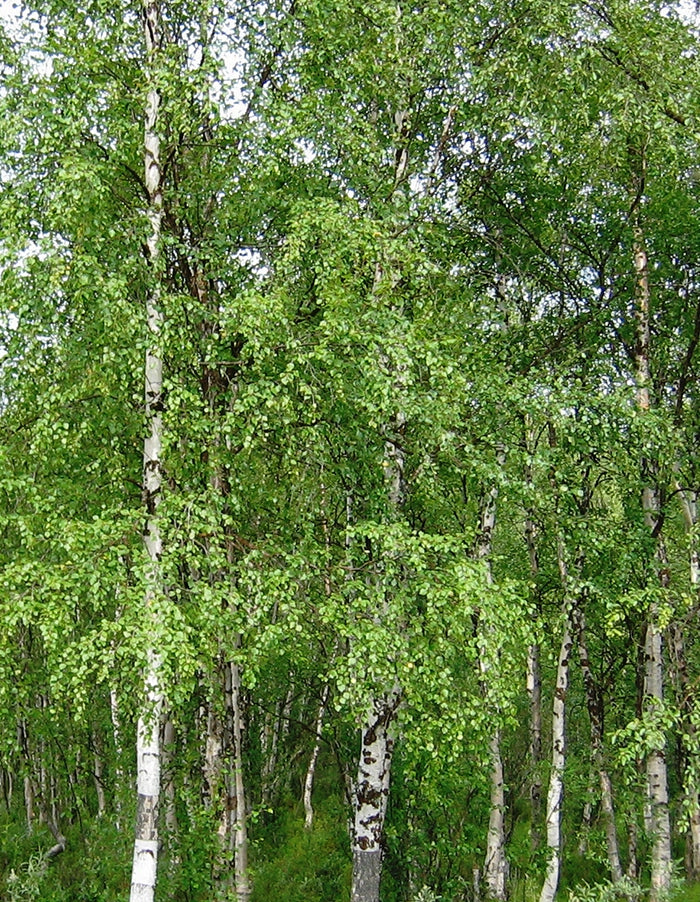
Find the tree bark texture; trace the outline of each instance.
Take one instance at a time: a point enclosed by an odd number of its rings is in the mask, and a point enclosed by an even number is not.
[[[561,815],[564,787],[564,772],[566,757],[566,731],[565,726],[566,702],[569,680],[569,668],[572,645],[571,612],[572,606],[568,593],[568,581],[567,566],[564,555],[563,542],[560,537],[558,544],[558,556],[560,572],[565,595],[564,622],[557,668],[552,714],[552,758],[546,810],[546,841],[548,854],[545,878],[540,896],[540,902],[553,902],[558,888],[561,864]]]
[[[572,643],[570,624],[568,616],[564,625],[558,662],[552,717],[552,764],[547,797],[546,820],[546,841],[548,853],[546,874],[539,902],[553,902],[558,888],[561,857],[561,813],[564,785],[564,772],[566,753],[565,719],[569,672],[569,665]]]
[[[240,665],[231,661],[226,668],[226,686],[227,708],[232,719],[233,749],[232,799],[234,804],[227,806],[233,815],[230,825],[230,830],[234,851],[235,892],[237,902],[248,902],[251,892],[251,886],[248,865],[248,844],[246,798],[243,765],[243,739],[244,733],[243,704]]]
[[[352,902],[378,902],[383,848],[383,832],[389,794],[392,757],[395,740],[394,725],[395,714],[401,698],[400,688],[396,685],[392,690],[375,699],[362,731],[361,750],[355,788],[353,832],[353,851]]]
[[[146,0],[143,9],[144,33],[149,84],[145,109],[144,146],[145,184],[149,200],[148,209],[150,232],[147,238],[147,255],[151,270],[152,285],[147,300],[147,325],[149,340],[145,363],[145,410],[147,434],[144,441],[143,492],[146,515],[144,542],[147,557],[144,607],[146,619],[153,616],[153,607],[163,591],[160,561],[162,554],[162,542],[158,511],[162,480],[162,440],[163,362],[159,346],[162,321],[158,268],[161,245],[161,231],[163,204],[158,126],[161,99],[154,72],[155,62],[162,41],[159,8],[155,0]],[[137,812],[132,871],[130,902],[154,902],[158,855],[158,816],[161,758],[160,738],[163,691],[161,683],[161,659],[158,649],[152,647],[147,650],[143,695],[137,727]]]
[[[495,726],[489,740],[490,770],[490,805],[485,858],[483,875],[488,897],[495,900],[505,900],[507,893],[508,863],[505,853],[506,844],[505,833],[505,786],[500,743],[501,737],[500,728]],[[477,558],[485,563],[487,570],[487,578],[490,585],[493,581],[491,560],[492,556],[493,534],[496,522],[498,491],[498,486],[494,483],[488,492],[482,506],[480,528],[476,551]],[[489,668],[482,655],[480,662],[482,689],[485,695]],[[501,468],[505,462],[505,454],[501,450],[496,457]]]

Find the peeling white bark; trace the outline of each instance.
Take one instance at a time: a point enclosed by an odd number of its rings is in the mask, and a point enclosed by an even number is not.
[[[486,885],[488,898],[496,900],[505,900],[507,895],[508,862],[505,853],[505,788],[502,757],[500,750],[500,730],[497,726],[493,731],[489,740],[490,770],[490,807],[483,877]],[[477,558],[485,563],[489,585],[493,582],[491,559],[499,490],[495,483],[490,489],[482,506],[480,528],[476,551]],[[484,695],[489,671],[489,666],[482,655],[479,661]],[[505,454],[501,449],[496,457],[500,468],[505,464]]]
[[[143,10],[144,35],[148,76],[151,83],[147,94],[144,129],[144,156],[145,184],[149,199],[148,214],[151,229],[147,239],[148,258],[152,273],[152,286],[146,304],[149,343],[145,360],[145,409],[147,432],[144,440],[143,491],[146,519],[143,538],[147,557],[145,576],[144,616],[153,618],[153,609],[163,590],[160,568],[162,542],[158,512],[161,488],[163,364],[158,342],[162,321],[158,272],[163,211],[158,124],[161,97],[155,85],[154,62],[161,43],[159,8],[156,0],[145,0]],[[137,728],[137,812],[130,896],[130,902],[154,902],[158,854],[158,810],[160,790],[160,735],[163,700],[160,652],[152,646],[147,652],[143,694]]]
[[[547,799],[546,820],[546,842],[548,854],[546,873],[540,896],[540,902],[553,902],[558,888],[561,865],[561,815],[564,787],[564,773],[566,758],[566,699],[569,681],[569,662],[573,643],[571,629],[571,613],[573,605],[569,596],[568,575],[563,540],[559,537],[557,554],[561,580],[565,595],[564,612],[564,622],[558,662],[552,712],[552,751],[551,768]]]
[[[383,832],[389,794],[391,765],[395,738],[394,726],[396,710],[402,694],[397,684],[391,691],[375,699],[362,731],[361,750],[356,781],[353,829],[353,859],[352,902],[378,902],[381,870]]]
[[[561,859],[561,811],[563,796],[566,749],[565,716],[569,674],[569,663],[572,645],[570,625],[568,616],[564,625],[559,656],[553,705],[552,738],[552,764],[547,799],[546,830],[546,840],[548,855],[546,874],[539,902],[553,902],[558,888]]]

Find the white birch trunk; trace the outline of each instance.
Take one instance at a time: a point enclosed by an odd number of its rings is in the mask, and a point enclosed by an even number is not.
[[[329,684],[326,684],[323,690],[315,725],[315,740],[310,760],[307,768],[304,785],[303,801],[305,813],[305,829],[311,829],[313,821],[313,815],[312,796],[316,766],[321,746],[324,717],[329,694]]]
[[[534,850],[540,847],[540,819],[542,803],[542,780],[541,773],[542,751],[542,693],[539,643],[534,642],[527,646],[526,685],[529,702],[529,758],[531,775],[530,782],[531,817],[531,845]],[[528,511],[525,522],[525,537],[530,568],[530,573],[534,586],[539,572],[539,564],[536,540],[536,528],[532,513]],[[527,429],[525,439],[528,453],[534,453],[536,441],[531,429]],[[533,486],[532,464],[528,463],[525,474],[526,481],[529,488]]]
[[[671,844],[665,738],[648,752],[646,762],[648,797],[651,821],[652,848],[650,901],[656,902],[669,894],[671,883]],[[650,366],[650,291],[647,253],[637,204],[633,236],[634,264],[636,280],[637,324],[637,404],[642,416],[650,410],[651,371]],[[658,626],[658,610],[655,602],[648,613],[645,642],[644,708],[647,715],[653,718],[655,711],[663,706],[664,686],[664,668],[661,631]],[[660,534],[661,520],[661,508],[656,487],[649,483],[643,490],[642,504],[646,524],[656,541],[656,557],[657,575],[663,590],[668,587],[669,574],[663,540]],[[645,162],[642,154],[639,184],[643,188]],[[654,472],[644,472],[645,476],[652,482]],[[648,469],[647,461],[642,463],[643,471]]]
[[[558,558],[561,577],[565,595],[565,616],[557,669],[552,714],[552,759],[546,811],[546,842],[548,854],[545,878],[540,895],[540,902],[553,902],[558,888],[561,864],[561,814],[564,786],[564,772],[566,757],[566,731],[565,727],[566,701],[569,679],[569,666],[572,644],[570,612],[572,607],[568,595],[568,584],[567,567],[564,555],[563,541],[558,539]]]
[[[163,206],[160,159],[160,144],[157,131],[160,106],[160,94],[155,84],[154,63],[161,41],[159,10],[156,0],[144,0],[143,18],[148,77],[150,82],[145,108],[144,145],[145,183],[149,199],[148,216],[151,229],[147,239],[148,258],[152,273],[152,287],[147,300],[147,322],[149,342],[145,363],[145,406],[147,433],[144,442],[143,478],[146,519],[144,542],[146,553],[144,612],[146,620],[153,616],[153,608],[163,590],[160,568],[162,541],[157,510],[161,493],[162,407],[163,371],[159,342],[161,319],[158,267],[160,253]],[[137,813],[131,883],[130,902],[154,902],[158,855],[158,814],[161,760],[160,733],[163,696],[160,652],[152,647],[147,650],[143,696],[137,728]]]
[[[500,730],[494,730],[490,739],[489,746],[491,765],[490,813],[487,834],[487,848],[484,869],[484,878],[487,886],[488,898],[498,900],[505,900],[507,895],[508,862],[505,853],[505,788],[502,759],[500,749]]]
[[[204,740],[204,755],[202,779],[202,796],[205,807],[210,810],[216,807],[220,785],[223,760],[223,725],[216,709],[215,699],[210,699],[206,707],[206,734]]]
[[[121,826],[122,792],[124,782],[122,765],[123,755],[121,723],[116,688],[111,687],[110,692],[110,713],[114,746],[115,758],[114,782],[115,786],[114,796],[115,826],[119,830]]]
[[[232,825],[234,853],[235,883],[236,902],[248,902],[251,892],[250,876],[248,866],[248,845],[246,800],[243,765],[243,740],[244,730],[242,700],[241,671],[239,665],[232,662],[227,666],[226,681],[226,688],[229,709],[233,719],[233,781],[235,804],[234,808],[235,818]]]
[[[540,644],[534,643],[528,646],[526,683],[529,702],[530,717],[529,726],[529,756],[531,773],[530,792],[532,825],[531,826],[531,841],[534,848],[538,848],[540,843],[540,816],[542,800],[542,783],[541,772],[542,750],[542,714],[540,660]]]
[[[650,750],[647,756],[646,768],[652,819],[652,849],[651,886],[650,899],[654,902],[665,898],[669,892],[672,873],[671,842],[670,824],[668,803],[667,770],[665,756],[665,742]],[[648,713],[653,716],[656,707],[663,705],[663,669],[661,632],[656,621],[656,611],[652,611],[647,627],[645,645],[646,670],[645,675],[645,699]]]
[[[26,774],[23,781],[25,813],[27,828],[27,832],[30,836],[34,831],[35,812],[34,807],[35,797],[31,778]]]
[[[569,619],[567,615],[563,631],[557,669],[556,684],[553,705],[552,738],[552,764],[547,798],[546,821],[546,842],[548,853],[546,874],[539,902],[553,902],[559,884],[561,856],[561,812],[564,784],[563,778],[566,754],[565,713],[565,701],[568,688],[569,665],[572,643]]]
[[[496,900],[505,900],[507,893],[508,863],[505,853],[505,788],[502,758],[500,748],[500,728],[496,725],[489,740],[490,770],[490,807],[483,877],[486,885],[488,898]],[[476,551],[477,558],[485,563],[489,585],[493,582],[491,561],[493,537],[496,521],[498,486],[493,484],[486,498],[481,515],[480,531]],[[484,695],[489,671],[489,667],[482,655],[479,661]],[[505,454],[500,450],[496,458],[501,468],[505,462]]]
[[[362,730],[361,748],[353,799],[354,805],[352,830],[353,862],[351,902],[378,902],[383,852],[382,840],[390,786],[391,763],[395,741],[394,718],[401,699],[401,687],[396,682],[391,689],[374,698]],[[393,433],[387,439],[385,445],[385,475],[387,483],[389,507],[392,517],[399,513],[405,498],[405,485],[404,476],[405,454],[401,443],[405,418],[400,411],[395,417]],[[380,618],[386,611],[377,614]]]
[[[106,802],[104,786],[104,771],[101,751],[95,748],[93,755],[94,768],[93,773],[97,802],[97,815],[99,819],[104,815],[106,808]],[[94,741],[97,742],[96,736]]]
[[[390,786],[390,775],[394,743],[394,716],[401,699],[401,692],[398,684],[389,692],[375,700],[362,730],[361,750],[356,781],[353,829],[353,847],[352,902],[378,902],[382,859],[382,839]]]

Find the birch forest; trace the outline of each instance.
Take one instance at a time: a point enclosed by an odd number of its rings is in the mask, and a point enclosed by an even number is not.
[[[0,6],[0,899],[22,902],[698,902],[700,884],[700,9],[685,0],[18,0]]]

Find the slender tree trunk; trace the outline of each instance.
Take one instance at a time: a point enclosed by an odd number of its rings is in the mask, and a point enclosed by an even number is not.
[[[147,319],[149,342],[145,364],[145,409],[147,432],[144,442],[143,480],[146,517],[144,541],[147,556],[144,613],[147,620],[154,616],[153,609],[163,591],[160,561],[162,554],[162,543],[158,511],[162,480],[161,467],[163,382],[163,363],[159,346],[161,325],[159,264],[163,207],[159,138],[157,132],[161,98],[157,87],[154,66],[161,42],[161,29],[158,4],[153,0],[145,0],[143,19],[149,85],[145,113],[144,146],[145,181],[149,201],[148,212],[150,232],[147,238],[147,254],[152,273],[152,285],[147,301]],[[130,902],[154,902],[158,855],[158,811],[160,788],[161,751],[160,744],[161,714],[164,699],[161,678],[161,657],[157,648],[151,647],[147,652],[143,696],[137,728],[137,811]]]
[[[97,816],[102,818],[106,809],[106,802],[104,784],[104,771],[102,755],[102,751],[98,746],[99,741],[96,732],[93,737],[95,745],[93,753],[93,762],[94,766],[93,773],[97,802]]]
[[[0,772],[0,782],[2,786],[3,799],[7,814],[11,816],[13,804],[13,774],[11,770],[3,768]]]
[[[638,856],[638,827],[637,812],[632,811],[628,827],[628,862],[626,870],[626,876],[631,880],[636,881],[639,875]]]
[[[178,833],[174,766],[176,751],[176,741],[175,728],[172,718],[169,713],[165,717],[163,725],[162,755],[163,759],[163,793],[165,801],[164,821],[168,842],[168,847],[171,865],[177,862],[178,858],[176,849]]]
[[[541,763],[542,759],[542,718],[540,656],[540,648],[538,643],[533,643],[528,646],[527,659],[527,689],[529,700],[530,717],[529,728],[529,757],[531,773],[530,792],[532,825],[531,826],[531,839],[533,848],[538,848],[540,844],[540,823],[542,792]]]
[[[665,738],[661,739],[647,754],[646,767],[651,823],[652,847],[650,902],[657,902],[669,893],[671,881],[671,844]],[[642,416],[650,411],[651,368],[650,363],[650,311],[651,303],[647,252],[637,203],[634,210],[634,263],[636,280],[637,324],[637,405]],[[644,712],[646,717],[653,719],[664,704],[664,665],[662,651],[662,636],[658,624],[658,605],[653,602],[648,615],[645,640]],[[642,504],[646,524],[656,543],[656,561],[657,577],[662,589],[668,589],[669,571],[665,548],[661,532],[663,521],[658,489],[654,484],[655,464],[643,460],[642,469],[646,482],[642,495]],[[641,150],[637,196],[641,199],[644,187],[645,159]]]
[[[23,782],[24,792],[24,797],[25,813],[27,828],[27,832],[30,836],[34,832],[35,810],[35,796],[32,781],[29,775],[25,775]]]
[[[700,764],[698,757],[699,736],[693,716],[696,700],[695,686],[689,676],[684,633],[684,625],[677,621],[670,628],[671,648],[674,665],[676,690],[681,716],[679,739],[680,749],[681,777],[688,819],[685,861],[687,879],[700,880],[700,798],[697,775]],[[697,617],[698,590],[700,586],[700,562],[696,539],[697,519],[697,501],[695,493],[685,489],[676,481],[676,490],[680,499],[687,533],[690,543],[689,566],[689,578],[694,605],[692,611],[693,619]]]
[[[541,841],[540,826],[542,799],[542,779],[541,775],[542,753],[542,693],[539,643],[535,641],[528,645],[527,654],[527,663],[526,686],[529,702],[529,749],[531,820],[531,844],[533,849],[538,849]],[[536,585],[539,569],[539,563],[536,538],[537,532],[533,512],[528,510],[525,521],[525,536],[532,582]],[[536,442],[532,430],[528,428],[525,435],[526,445],[529,453],[534,454]],[[533,489],[533,476],[532,465],[527,463],[525,475],[527,486]],[[537,630],[537,613],[533,617]]]
[[[223,759],[223,725],[216,709],[216,703],[215,699],[210,699],[207,705],[206,718],[206,733],[204,741],[204,754],[202,779],[202,796],[205,807],[211,810],[216,804],[220,783]]]
[[[394,720],[402,695],[400,685],[396,682],[392,688],[373,698],[362,730],[361,745],[356,782],[353,795],[353,819],[352,834],[353,864],[351,898],[352,902],[378,902],[383,853],[383,832],[390,786],[391,763],[395,741]],[[389,508],[394,517],[401,510],[405,496],[404,468],[405,459],[402,441],[404,422],[403,414],[399,413],[395,419],[394,428],[386,440],[385,475],[387,481]],[[379,619],[386,614],[386,610],[378,614]],[[390,603],[385,597],[385,607]]]
[[[234,855],[235,894],[237,902],[248,902],[251,892],[248,858],[247,812],[243,762],[243,742],[244,730],[243,703],[240,666],[234,662],[229,662],[225,669],[225,688],[227,709],[231,718],[233,754],[232,761],[231,801],[227,806],[231,816],[229,833]]]
[[[305,776],[303,799],[305,814],[305,829],[311,829],[313,821],[313,815],[312,796],[316,766],[321,746],[323,725],[330,687],[327,683],[323,689],[316,720],[314,745]]]
[[[589,845],[589,836],[592,824],[594,797],[594,773],[591,767],[587,782],[585,800],[582,813],[581,824],[579,835],[578,852],[580,856],[585,856],[588,851]]]
[[[490,810],[487,837],[487,848],[484,869],[484,876],[489,899],[504,900],[507,894],[508,863],[505,853],[505,786],[500,745],[500,730],[496,729],[492,734],[489,743],[491,765],[490,778]]]
[[[601,806],[605,830],[608,859],[613,882],[618,882],[622,877],[622,871],[617,834],[611,780],[605,764],[603,748],[603,706],[600,689],[594,677],[588,650],[584,612],[578,606],[574,612],[574,623],[576,629],[580,661],[584,682],[591,734],[591,751],[593,762],[598,774],[601,796]]]
[[[564,622],[557,669],[552,715],[552,761],[547,799],[546,820],[546,841],[548,853],[546,874],[540,897],[540,902],[553,902],[559,885],[561,854],[561,814],[564,785],[564,772],[566,757],[566,731],[565,727],[566,699],[568,689],[570,656],[573,642],[571,632],[571,613],[572,605],[569,598],[567,566],[564,555],[563,540],[558,540],[558,556],[560,572],[565,595]]]
[[[115,759],[114,778],[114,797],[115,825],[119,830],[121,826],[122,794],[124,782],[124,777],[122,765],[123,757],[122,736],[118,700],[116,689],[110,687],[110,715],[112,726]]]
[[[695,705],[695,690],[688,673],[683,627],[678,622],[674,622],[669,629],[671,651],[673,662],[673,674],[681,717],[680,730],[678,736],[680,774],[688,820],[685,861],[687,879],[696,880],[700,877],[700,801],[697,783],[698,732],[693,717]]]
[[[507,893],[508,863],[505,852],[505,786],[500,743],[501,734],[499,726],[495,726],[489,740],[490,768],[490,805],[484,871],[484,875],[488,897],[495,900],[505,900]],[[481,513],[480,531],[476,551],[477,558],[485,563],[487,570],[488,583],[493,583],[492,568],[491,564],[493,537],[496,521],[498,486],[494,484],[488,492]],[[482,692],[486,694],[489,667],[482,654],[480,661]],[[499,467],[503,467],[506,455],[500,450],[497,456]]]

